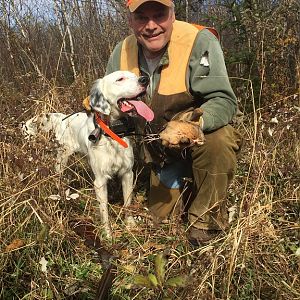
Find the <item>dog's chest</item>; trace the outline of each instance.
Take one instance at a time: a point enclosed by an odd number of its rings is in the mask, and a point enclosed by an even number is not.
[[[94,169],[94,172],[101,173],[104,175],[112,176],[116,174],[121,174],[128,171],[128,170],[132,169],[134,161],[133,150],[129,140],[125,139],[129,146],[125,148],[120,145],[115,141],[110,138],[102,136],[100,141],[98,145],[92,146],[90,148],[89,155],[91,167]]]

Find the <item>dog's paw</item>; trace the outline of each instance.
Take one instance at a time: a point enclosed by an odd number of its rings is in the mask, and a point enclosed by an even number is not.
[[[110,227],[111,226],[106,226],[103,224],[100,232],[101,232],[100,234],[101,238],[107,240],[107,241],[111,241],[112,239],[112,231]]]

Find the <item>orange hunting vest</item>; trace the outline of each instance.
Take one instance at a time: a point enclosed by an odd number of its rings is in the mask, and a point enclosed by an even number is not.
[[[207,28],[218,37],[218,33],[215,29],[196,24],[191,24],[176,20],[173,25],[173,29],[168,49],[169,59],[170,63],[168,66],[164,67],[161,73],[161,78],[158,92],[162,95],[169,95],[184,92],[187,90],[186,81],[186,71],[188,67],[188,63],[195,39],[199,31]],[[138,47],[136,39],[134,35],[131,35],[124,40],[122,47],[120,67],[121,70],[128,70],[134,73],[138,76],[140,75],[138,64]]]
[[[154,132],[158,132],[161,128],[179,112],[190,110],[200,105],[199,100],[195,101],[189,91],[189,87],[187,75],[190,57],[196,37],[199,31],[206,28],[218,37],[218,33],[212,28],[208,28],[204,26],[188,23],[176,20],[173,24],[173,29],[168,47],[169,64],[162,67],[160,79],[152,98],[150,105],[155,115],[154,119],[151,123]],[[140,75],[138,60],[138,45],[135,36],[131,35],[125,39],[122,45],[120,65],[120,70],[128,70],[134,73],[138,76]]]

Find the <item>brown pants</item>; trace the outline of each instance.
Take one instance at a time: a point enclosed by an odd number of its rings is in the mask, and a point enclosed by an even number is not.
[[[200,229],[211,229],[224,230],[228,225],[228,216],[226,202],[227,189],[233,178],[235,173],[237,160],[236,155],[240,148],[243,140],[239,134],[232,126],[228,125],[205,135],[206,140],[204,145],[190,147],[187,159],[187,167],[191,167],[193,175],[192,199],[188,207],[188,218],[191,225]],[[149,207],[153,214],[161,218],[166,217],[173,210],[176,203],[180,203],[181,197],[181,191],[174,189],[169,189],[162,184],[156,176],[152,172],[149,199]]]

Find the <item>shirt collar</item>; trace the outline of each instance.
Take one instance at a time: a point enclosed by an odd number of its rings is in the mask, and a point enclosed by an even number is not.
[[[142,47],[139,43],[138,46],[138,50],[139,66],[141,70],[142,71],[148,73],[149,73],[147,63],[142,50]],[[169,64],[169,58],[168,49],[168,45],[166,49],[166,50],[161,58],[161,59],[158,65],[160,66],[164,66]]]

